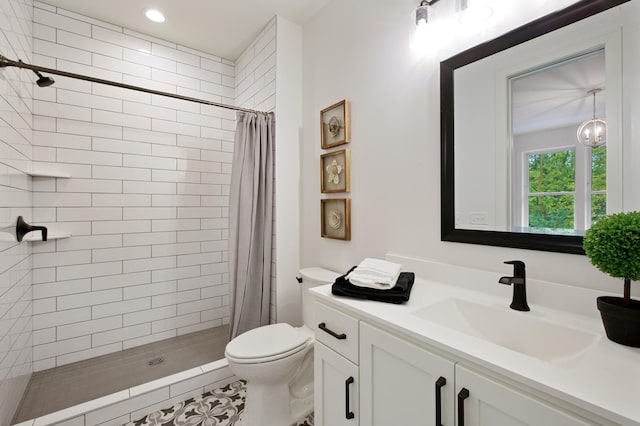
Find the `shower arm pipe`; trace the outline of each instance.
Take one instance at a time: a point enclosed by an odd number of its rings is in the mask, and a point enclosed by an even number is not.
[[[39,66],[30,64],[20,61],[13,61],[0,54],[0,68],[10,67],[14,67],[51,74],[112,86],[167,97],[228,109],[244,112],[263,114],[271,114],[267,112],[249,109],[201,99],[197,98],[170,93],[117,82],[64,71]]]

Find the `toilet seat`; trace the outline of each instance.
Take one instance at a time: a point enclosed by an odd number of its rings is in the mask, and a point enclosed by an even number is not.
[[[250,363],[261,363],[278,360],[294,354],[306,348],[312,339],[307,333],[303,333],[290,325],[285,323],[281,323],[260,327],[246,332],[232,340],[227,346],[225,352],[225,356],[237,363],[247,364]]]

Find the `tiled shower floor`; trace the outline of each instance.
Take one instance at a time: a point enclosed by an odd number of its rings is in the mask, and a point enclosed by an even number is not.
[[[228,326],[225,325],[157,342],[94,358],[34,373],[31,378],[13,422],[18,423],[116,392],[191,368],[224,358],[224,351],[228,338]],[[163,362],[152,366],[148,365],[149,361],[162,357]]]

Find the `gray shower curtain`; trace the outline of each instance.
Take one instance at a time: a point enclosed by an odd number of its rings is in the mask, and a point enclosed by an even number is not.
[[[238,112],[235,139],[230,195],[229,266],[230,272],[230,336],[233,338],[246,331],[269,323],[271,284],[271,266],[273,215],[274,141],[274,114]]]

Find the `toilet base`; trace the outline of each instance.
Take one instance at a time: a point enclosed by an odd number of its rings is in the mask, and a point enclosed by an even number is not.
[[[245,407],[241,426],[248,426],[281,425],[292,425],[306,417],[313,412],[314,404],[313,394],[304,398],[299,398],[291,399],[291,396],[288,384],[277,386],[271,385],[267,387],[256,384],[252,385],[251,382],[247,382]]]
[[[300,422],[312,413],[314,409],[314,399],[313,394],[311,396],[303,399],[296,399],[291,401],[291,408],[293,415],[294,419],[292,423]]]

